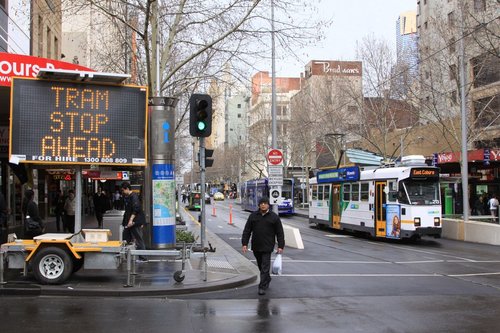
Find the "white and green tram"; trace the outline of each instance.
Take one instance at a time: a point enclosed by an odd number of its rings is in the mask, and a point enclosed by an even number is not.
[[[439,178],[439,168],[425,165],[405,165],[407,166],[383,167],[361,171],[357,166],[319,171],[316,176],[310,179],[309,194],[309,223],[319,226],[327,226],[334,229],[370,233],[373,237],[386,238],[417,238],[421,236],[429,236],[440,237],[442,229]]]

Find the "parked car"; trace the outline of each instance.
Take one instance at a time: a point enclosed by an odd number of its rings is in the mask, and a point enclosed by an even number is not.
[[[214,197],[214,200],[221,201],[225,200],[224,199],[224,197],[223,193],[219,192],[216,192],[213,197]]]

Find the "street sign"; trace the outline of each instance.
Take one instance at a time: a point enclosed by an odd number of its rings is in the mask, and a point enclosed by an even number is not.
[[[273,204],[280,204],[282,200],[281,195],[281,187],[277,186],[278,187],[271,187],[270,190],[270,203]]]
[[[271,165],[278,166],[278,165],[281,166],[283,165],[283,154],[282,150],[278,149],[270,149],[267,156],[269,164]]]
[[[175,178],[176,184],[179,185],[184,185],[184,179],[183,175],[176,175]]]
[[[268,174],[271,175],[283,175],[283,167],[281,166],[277,166],[272,165],[268,166]]]
[[[268,185],[271,186],[282,186],[283,184],[283,175],[269,175],[268,180]]]
[[[87,165],[128,165],[141,166],[146,165],[147,149],[146,121],[147,115],[147,88],[135,86],[119,86],[78,82],[39,80],[12,78],[12,86],[10,160],[25,163]]]

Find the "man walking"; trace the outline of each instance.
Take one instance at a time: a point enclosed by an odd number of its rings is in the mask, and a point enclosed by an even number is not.
[[[142,229],[145,223],[145,216],[138,195],[132,191],[130,183],[124,182],[121,186],[123,192],[125,209],[122,224],[124,228],[123,233],[123,240],[130,244],[134,239],[137,250],[145,250],[145,244],[143,238]],[[147,259],[143,256],[139,256],[139,262],[147,262]]]
[[[259,268],[260,274],[260,282],[258,288],[258,295],[265,295],[265,290],[268,289],[271,279],[270,273],[271,261],[271,255],[274,249],[277,240],[278,246],[277,253],[282,254],[285,244],[283,227],[279,216],[270,210],[269,199],[263,196],[259,201],[258,211],[252,212],[247,221],[242,236],[242,250],[245,254],[248,249],[248,244],[251,236],[251,246]]]

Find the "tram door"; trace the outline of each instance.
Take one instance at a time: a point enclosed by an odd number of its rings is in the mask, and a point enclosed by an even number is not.
[[[340,206],[340,189],[341,185],[333,185],[332,192],[332,198],[331,202],[332,206],[332,216],[333,228],[336,229],[340,229],[340,215],[341,211]]]
[[[386,237],[386,210],[385,206],[386,202],[386,195],[384,191],[386,186],[386,182],[375,182],[375,235],[378,237]]]

